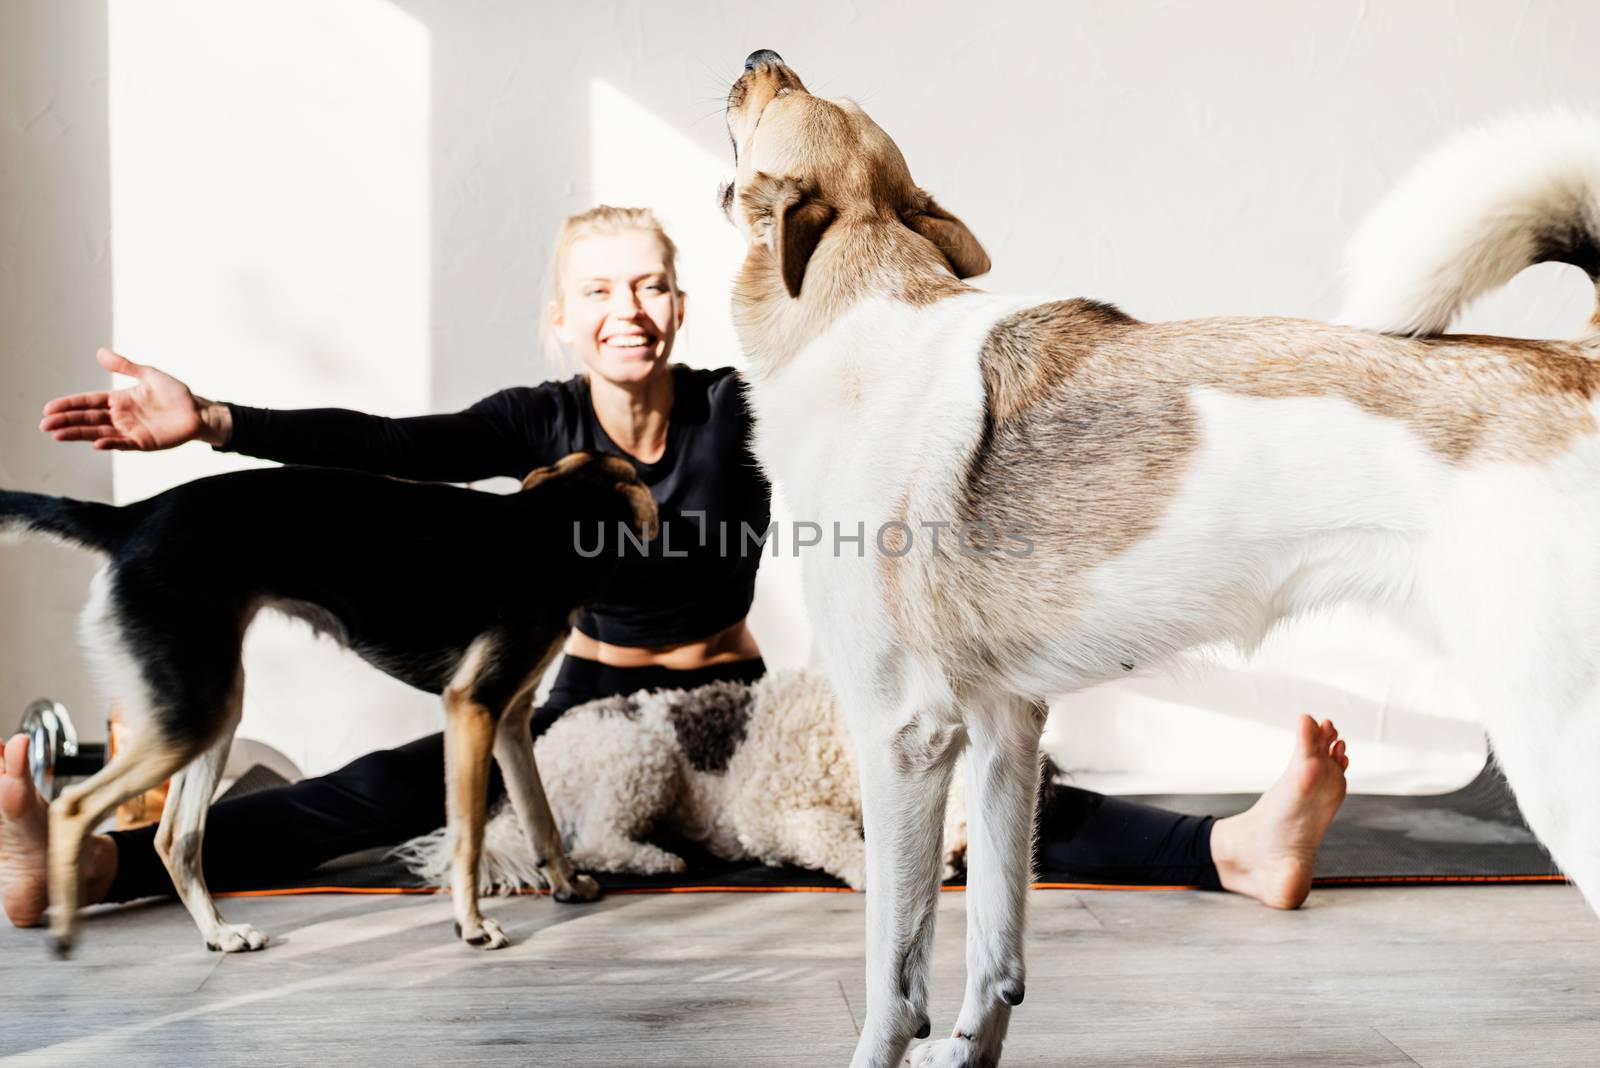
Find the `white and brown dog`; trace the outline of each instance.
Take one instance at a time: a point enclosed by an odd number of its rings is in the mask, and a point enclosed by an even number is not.
[[[895,143],[854,103],[814,97],[774,52],[752,54],[726,105],[738,172],[723,204],[749,245],[734,293],[735,322],[749,360],[758,457],[801,518],[866,530],[870,551],[812,555],[803,580],[824,661],[857,743],[867,841],[867,1011],[854,1064],[898,1065],[912,1037],[924,1037],[944,798],[958,755],[964,751],[969,827],[967,993],[951,1038],[915,1050],[918,1065],[994,1065],[1024,985],[1023,922],[1043,702],[1217,640],[1251,646],[1282,618],[1349,601],[1398,617],[1434,645],[1483,695],[1483,720],[1528,821],[1593,904],[1600,904],[1600,808],[1589,785],[1600,758],[1600,404],[1600,339],[1553,343],[1438,334],[1465,302],[1537,260],[1560,259],[1600,276],[1600,127],[1565,118],[1467,142],[1425,169],[1362,245],[1357,328],[1269,318],[1143,323],[1099,302],[991,295],[964,283],[989,263],[970,231],[917,187]]]

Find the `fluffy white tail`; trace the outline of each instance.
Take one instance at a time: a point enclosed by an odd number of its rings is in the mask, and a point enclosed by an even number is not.
[[[544,889],[547,885],[535,860],[533,851],[510,804],[502,803],[487,819],[479,867],[479,884],[485,893],[509,895],[524,889]],[[450,884],[450,865],[454,850],[454,840],[447,828],[441,827],[429,833],[411,839],[392,851],[388,856],[402,863],[427,886],[448,888]]]
[[[1352,288],[1340,321],[1395,334],[1426,335],[1442,333],[1470,301],[1506,283],[1530,264],[1552,260],[1574,264],[1600,282],[1600,122],[1595,117],[1559,111],[1535,116],[1512,116],[1467,132],[1428,155],[1372,212],[1349,245],[1345,264]]]

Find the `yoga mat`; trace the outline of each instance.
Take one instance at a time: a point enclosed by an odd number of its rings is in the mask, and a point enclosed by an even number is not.
[[[1328,886],[1397,883],[1427,883],[1565,881],[1524,821],[1500,771],[1491,760],[1470,783],[1458,790],[1436,796],[1349,795],[1325,837],[1315,870],[1315,884]],[[1189,814],[1226,815],[1245,810],[1254,799],[1251,795],[1149,795],[1135,799]]]
[[[1492,762],[1464,788],[1437,796],[1355,795],[1348,797],[1324,840],[1315,873],[1316,886],[1552,882],[1564,881],[1521,817],[1499,771]],[[659,843],[684,857],[691,870],[676,876],[594,875],[607,893],[851,891],[828,875],[804,869],[729,862],[711,856],[691,843],[662,838]],[[400,865],[376,851],[335,861],[301,878],[217,896],[257,896],[314,893],[433,893]],[[1245,810],[1256,798],[1252,794],[1138,795],[1135,800],[1191,814],[1223,817]],[[1042,871],[1034,885],[1040,888],[1081,889],[1180,889],[1185,887],[1107,882],[1087,872]],[[282,782],[263,769],[251,769],[225,797]],[[946,885],[951,891],[964,888],[960,879]]]

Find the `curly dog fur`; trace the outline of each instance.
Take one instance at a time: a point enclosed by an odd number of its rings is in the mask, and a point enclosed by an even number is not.
[[[827,680],[819,671],[776,671],[753,684],[721,682],[690,690],[661,690],[599,700],[568,710],[535,744],[536,757],[559,829],[574,866],[585,870],[635,874],[684,872],[685,860],[648,840],[653,831],[665,831],[701,843],[718,858],[821,869],[857,890],[866,882],[861,806],[854,751]],[[533,858],[508,809],[493,816],[486,833],[481,876],[483,883],[507,891],[541,885]],[[446,873],[450,846],[443,828],[407,843],[397,852],[416,875],[437,883]],[[950,800],[946,834],[947,875],[959,869],[965,850],[964,806],[959,791]]]

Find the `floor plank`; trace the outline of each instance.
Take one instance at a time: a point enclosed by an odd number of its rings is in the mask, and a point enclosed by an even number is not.
[[[836,894],[696,894],[615,897],[575,908],[528,897],[487,903],[515,940],[511,948],[487,955],[455,944],[444,898],[330,896],[225,900],[224,913],[272,932],[275,943],[262,953],[227,957],[205,951],[185,912],[171,904],[90,912],[74,959],[55,961],[40,931],[0,930],[0,1053],[9,1064],[236,1065],[337,1062],[350,1068],[436,1063],[605,1065],[837,1064],[847,1062],[864,1006],[861,953],[863,898]],[[1277,913],[1225,894],[1037,891],[1030,896],[1028,997],[1014,1017],[1004,1063],[1009,1065],[1394,1066],[1434,1068],[1502,1063],[1557,1066],[1592,1063],[1600,1041],[1600,927],[1574,889],[1556,886],[1320,890],[1299,913]],[[953,1024],[962,990],[964,896],[941,895],[930,1010],[938,1034]]]

